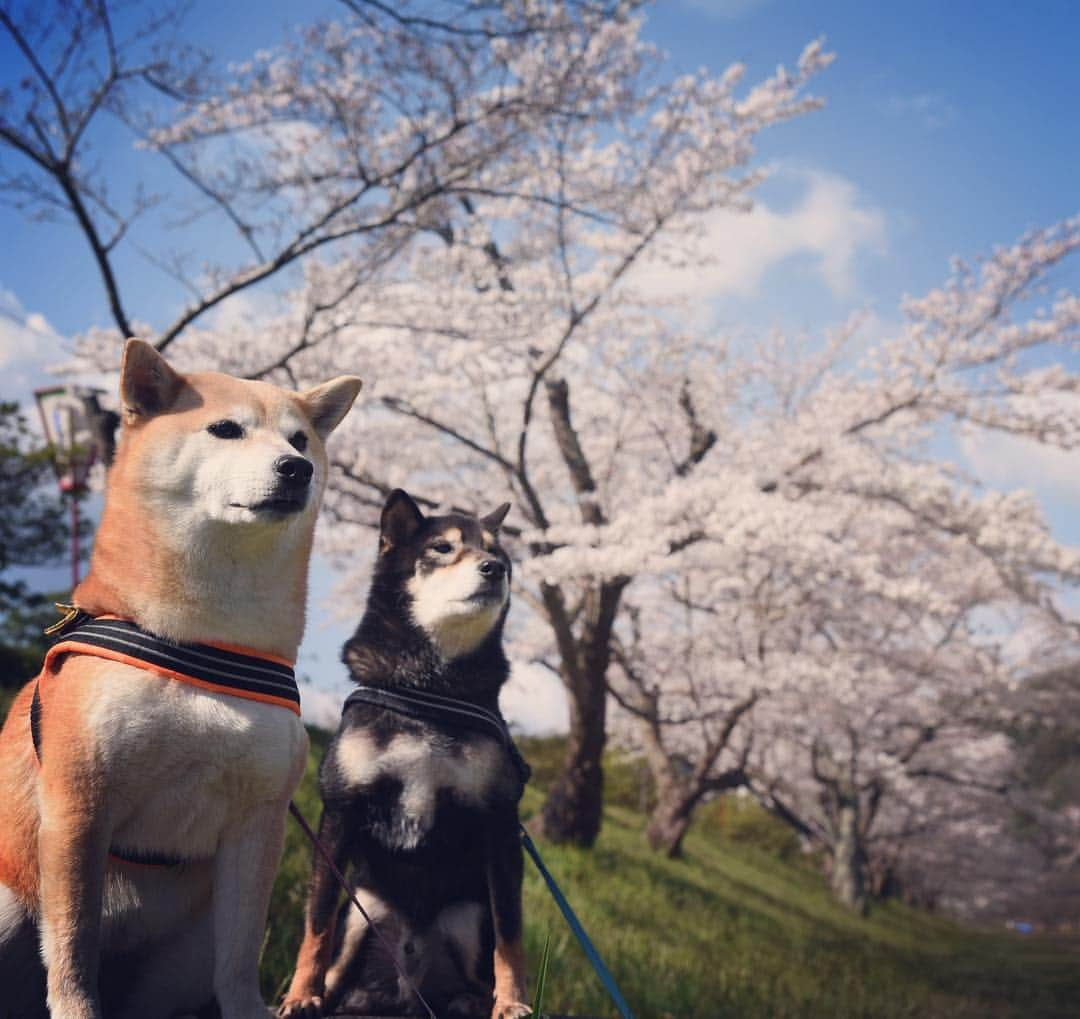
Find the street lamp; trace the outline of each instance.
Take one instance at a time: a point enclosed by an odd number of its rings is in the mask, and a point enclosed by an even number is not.
[[[79,386],[55,386],[35,390],[35,397],[61,495],[70,497],[72,542],[71,550],[72,590],[79,583],[79,499],[85,494],[90,470],[99,457],[107,461],[111,459],[111,429],[103,426],[105,420],[117,417],[112,412],[103,410],[98,400],[100,390]]]

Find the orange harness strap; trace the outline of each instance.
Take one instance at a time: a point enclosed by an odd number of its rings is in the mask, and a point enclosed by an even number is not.
[[[57,657],[70,653],[87,654],[128,664],[164,677],[233,696],[282,706],[300,715],[300,698],[292,663],[281,657],[251,650],[213,644],[176,644],[142,630],[133,622],[111,617],[93,618],[83,612],[63,622],[57,633],[62,637],[47,653],[42,671],[42,677],[54,671]]]
[[[280,657],[250,650],[210,644],[175,644],[142,630],[133,622],[111,617],[94,617],[73,609],[63,621],[45,632],[62,637],[48,652],[35,685],[30,714],[31,734],[36,755],[40,762],[42,717],[41,687],[44,680],[56,672],[58,658],[73,653],[95,656],[127,664],[163,677],[215,692],[274,705],[300,714],[300,699],[292,663]],[[121,853],[114,851],[111,855],[114,860],[127,864],[163,867],[177,866],[184,861],[159,854]]]

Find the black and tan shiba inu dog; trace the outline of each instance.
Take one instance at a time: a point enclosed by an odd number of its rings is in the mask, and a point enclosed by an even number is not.
[[[342,871],[349,867],[357,896],[437,1015],[507,1019],[527,1015],[521,935],[522,852],[518,831],[517,805],[526,775],[498,713],[498,694],[510,671],[500,638],[509,603],[510,563],[497,538],[508,504],[481,518],[458,514],[426,518],[405,491],[392,492],[382,511],[380,549],[365,614],[342,654],[360,688],[346,702],[340,727],[327,750],[319,777],[324,806],[319,835]],[[348,901],[339,908],[339,889],[329,866],[316,852],[297,970],[279,1014],[292,1018],[342,1010],[409,1016],[426,1014],[411,988],[394,967],[382,942]]]

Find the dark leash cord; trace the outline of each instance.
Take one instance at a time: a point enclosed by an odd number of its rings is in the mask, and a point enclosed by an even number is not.
[[[378,939],[398,973],[419,1001],[431,1019],[439,1019],[407,972],[397,953],[359,901],[349,884],[329,852],[319,839],[294,802],[290,801],[288,809],[316,850],[322,857],[351,902],[361,914]],[[358,1013],[334,1013],[343,1016]]]

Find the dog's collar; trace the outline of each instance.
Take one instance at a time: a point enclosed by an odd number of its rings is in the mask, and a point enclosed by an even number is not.
[[[344,703],[343,712],[355,704],[366,704],[380,707],[416,719],[444,725],[452,729],[463,729],[495,737],[508,753],[524,788],[531,775],[530,767],[516,746],[505,720],[501,714],[470,702],[415,689],[387,688],[361,685],[351,693]]]
[[[280,706],[300,715],[300,697],[292,663],[281,657],[247,649],[215,644],[181,644],[168,641],[144,630],[131,621],[109,616],[94,617],[75,608],[62,620],[46,632],[61,639],[48,650],[41,675],[54,671],[57,657],[72,653],[86,654],[129,664],[164,677],[233,696]]]

